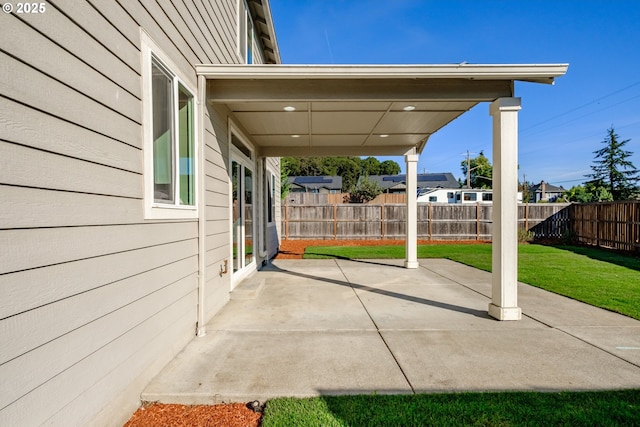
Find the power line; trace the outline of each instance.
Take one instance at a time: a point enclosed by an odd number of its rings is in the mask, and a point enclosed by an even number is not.
[[[530,136],[539,134],[547,131],[576,121],[583,118],[603,111],[614,107],[621,104],[635,99],[640,97],[640,93],[630,98],[623,100],[611,105],[602,108],[582,115],[574,118],[538,131],[528,135]]]
[[[580,141],[590,140],[599,136],[603,136],[605,132],[603,131],[599,131],[596,133],[591,133],[588,135],[568,140],[564,140],[561,142],[565,145]],[[615,130],[618,131],[622,129],[640,124],[640,120],[633,122],[620,126],[615,126]],[[545,146],[540,148],[531,150],[526,150],[526,153],[529,154],[547,149]],[[521,142],[525,138],[521,138]]]
[[[605,95],[590,101],[577,107],[571,109],[543,121],[521,130],[521,132],[525,132],[549,122],[552,121],[576,111],[607,98],[617,94],[635,86],[640,85],[640,80],[622,88],[609,93]]]

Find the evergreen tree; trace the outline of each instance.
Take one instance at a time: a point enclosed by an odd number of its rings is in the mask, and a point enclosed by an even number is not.
[[[595,187],[603,187],[613,196],[613,200],[627,200],[631,198],[636,190],[635,186],[638,180],[638,171],[629,159],[633,153],[622,148],[630,141],[630,138],[621,142],[612,125],[607,131],[607,137],[601,142],[606,145],[604,148],[594,151],[595,157],[594,163],[591,167],[593,173],[585,176],[592,179],[587,183]]]

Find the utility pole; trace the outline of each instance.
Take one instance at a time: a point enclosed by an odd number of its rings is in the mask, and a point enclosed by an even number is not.
[[[467,149],[466,154],[467,171],[466,182],[466,187],[470,189],[471,187],[471,181],[470,174],[471,170],[476,169],[479,167],[477,166],[471,169],[470,156],[471,154],[475,154],[477,153],[472,153],[468,150]]]
[[[470,181],[470,153],[468,149],[467,151],[467,188],[471,188]]]

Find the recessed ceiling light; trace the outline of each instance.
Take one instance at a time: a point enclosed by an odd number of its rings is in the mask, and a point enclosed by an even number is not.
[[[300,135],[296,134],[290,136],[293,138],[300,138]]]
[[[378,136],[381,138],[386,138],[390,136],[387,134],[382,134]]]
[[[416,107],[412,105],[408,105],[403,108],[404,111],[412,111],[416,109]]]
[[[284,109],[285,111],[290,112],[295,111],[296,109],[295,107],[291,106],[285,106]]]

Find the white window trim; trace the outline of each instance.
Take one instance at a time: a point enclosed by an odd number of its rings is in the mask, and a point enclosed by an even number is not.
[[[248,12],[247,5],[245,0],[237,0],[237,30],[236,34],[237,46],[237,53],[240,61],[239,62],[243,64],[247,64],[247,39],[246,41],[247,33],[247,18]],[[241,42],[244,40],[244,43]]]
[[[140,29],[141,40],[142,86],[143,150],[144,204],[144,219],[191,219],[198,218],[199,193],[200,177],[199,163],[200,151],[198,109],[198,96],[197,85],[193,77],[189,78],[163,51],[151,38],[145,31]],[[187,89],[193,97],[193,121],[194,155],[193,163],[194,175],[194,205],[185,205],[157,203],[154,199],[153,146],[153,132],[152,119],[153,115],[152,92],[152,56],[172,73],[180,85]]]
[[[237,0],[237,30],[236,34],[237,38],[237,53],[241,64],[254,64],[264,63],[263,51],[260,48],[253,18],[246,0]],[[251,63],[248,62],[248,53],[250,47],[252,54],[252,59]],[[248,33],[249,28],[252,31],[251,41],[249,40]],[[240,42],[244,39],[244,44]],[[250,42],[252,46],[248,46]]]
[[[228,127],[228,131],[229,145],[230,153],[229,151],[230,158],[235,155],[241,157],[241,161],[250,166],[252,170],[256,169],[255,155],[256,155],[255,147],[254,146],[245,135],[243,131],[234,122],[231,118],[229,118]],[[245,146],[251,153],[251,158],[249,158],[243,153],[239,149],[235,148],[232,139],[232,135],[235,135]]]

